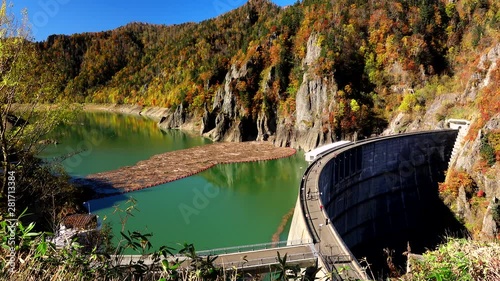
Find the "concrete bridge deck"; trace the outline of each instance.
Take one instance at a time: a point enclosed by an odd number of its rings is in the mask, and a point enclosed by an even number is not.
[[[303,244],[254,250],[250,250],[233,253],[219,254],[215,260],[214,265],[230,270],[235,269],[256,272],[268,272],[270,267],[278,264],[278,251],[283,258],[286,253],[288,265],[298,265],[302,267],[306,267],[314,264],[318,256],[312,243]],[[141,261],[146,265],[152,265],[153,261],[151,256],[131,255],[122,255],[116,263],[124,265]],[[188,268],[190,259],[182,255],[177,255],[169,258],[169,260],[173,261],[177,260],[182,262],[181,267]],[[220,250],[230,249],[234,250],[243,248],[241,247],[233,247],[231,248],[219,249],[204,251],[200,251],[197,255],[205,257],[209,255],[213,257],[212,252],[216,252]],[[255,245],[242,246],[251,248]],[[257,246],[263,245],[259,243]]]

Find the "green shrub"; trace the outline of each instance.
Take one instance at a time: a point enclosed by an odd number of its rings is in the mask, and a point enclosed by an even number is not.
[[[494,165],[496,161],[496,157],[494,148],[492,147],[488,141],[488,138],[486,134],[486,137],[482,138],[481,141],[480,154],[482,157],[488,164],[490,166]]]
[[[498,225],[500,225],[500,203],[496,202],[497,203],[492,203],[491,208],[491,212],[493,219],[497,224]]]
[[[427,280],[471,280],[497,280],[498,273],[500,269],[500,264],[497,259],[500,254],[500,245],[497,243],[486,243],[464,239],[452,239],[450,238],[448,242],[439,246],[436,250],[426,252],[423,256],[423,260],[416,260],[411,274],[404,275],[400,280],[410,280],[414,281]]]

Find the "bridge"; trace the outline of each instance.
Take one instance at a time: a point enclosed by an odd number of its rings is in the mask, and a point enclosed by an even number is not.
[[[314,265],[318,257],[317,252],[312,241],[285,241],[257,244],[205,250],[196,252],[197,255],[202,257],[213,256],[218,256],[214,261],[214,265],[229,270],[235,270],[254,273],[269,272],[269,268],[279,263],[278,257],[278,253],[283,257],[287,254],[287,265],[298,265],[302,268]],[[134,263],[141,261],[146,265],[150,265],[155,263],[150,255],[143,256],[139,255],[124,255],[122,256],[113,256],[112,259],[123,265]],[[180,268],[189,268],[189,259],[184,255],[177,254],[168,258],[169,262],[177,260],[181,262]]]
[[[431,248],[427,242],[440,235],[428,230],[447,231],[450,217],[446,217],[446,208],[437,195],[437,183],[442,181],[453,151],[460,147],[458,143],[464,134],[455,129],[409,133],[373,138],[351,143],[344,143],[317,155],[304,174],[287,242],[261,244],[209,250],[198,252],[200,256],[218,256],[213,264],[229,269],[235,269],[254,272],[268,272],[270,266],[278,264],[277,252],[288,257],[288,264],[296,264],[303,268],[311,265],[317,260],[322,270],[318,275],[334,280],[370,280],[366,272],[356,258],[377,247],[384,246],[401,249],[401,243],[411,241],[418,249]],[[120,263],[125,264],[143,259],[145,263],[152,262],[149,257],[133,256],[123,256]],[[174,256],[173,259],[185,260],[185,257]],[[182,263],[185,268],[189,263]]]

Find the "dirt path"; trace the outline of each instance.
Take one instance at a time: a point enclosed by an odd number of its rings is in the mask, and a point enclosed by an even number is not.
[[[249,162],[270,160],[288,157],[294,155],[296,150],[292,148],[282,147],[277,147],[270,143],[266,142],[246,142],[236,143],[232,142],[230,143],[217,143],[181,150],[174,151],[156,155],[147,160],[138,162],[136,165],[124,167],[116,170],[89,175],[85,180],[97,187],[111,187],[119,192],[128,192],[138,190],[155,186],[190,176],[208,169],[218,164]],[[106,193],[112,194],[108,190]]]

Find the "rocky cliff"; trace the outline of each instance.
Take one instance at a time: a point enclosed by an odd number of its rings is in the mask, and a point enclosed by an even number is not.
[[[42,42],[33,42],[33,57],[22,84],[26,84],[17,95],[20,103],[29,101],[36,93],[44,103],[66,100],[79,103],[107,103],[152,108],[151,116],[160,114],[161,128],[192,128],[215,140],[228,141],[269,140],[280,146],[291,146],[308,150],[316,146],[336,140],[370,136],[385,129],[388,121],[393,121],[386,133],[443,126],[442,119],[453,104],[462,102],[463,89],[446,89],[447,85],[440,82],[447,77],[464,84],[470,75],[457,76],[459,70],[475,63],[473,56],[498,41],[498,6],[485,1],[478,3],[465,0],[449,1],[353,1],[305,0],[286,7],[279,7],[269,0],[252,0],[225,14],[200,22],[169,26],[134,23],[109,31],[70,35],[52,35]],[[491,79],[486,75],[492,60],[485,58],[480,66],[484,71],[479,71],[468,87],[466,102],[473,99]],[[429,93],[422,95],[418,91],[441,92],[431,98]],[[430,86],[439,84],[440,88],[428,90]]]
[[[325,118],[333,109],[337,87],[333,78],[318,77],[312,70],[320,57],[321,49],[318,39],[318,35],[314,34],[309,37],[307,44],[306,55],[302,62],[303,77],[295,99],[296,104],[295,111],[288,115],[280,114],[279,109],[275,106],[268,108],[264,107],[257,113],[255,117],[250,114],[237,101],[238,96],[231,84],[248,76],[249,72],[262,71],[264,74],[266,70],[259,69],[250,59],[241,66],[233,64],[225,76],[222,84],[213,97],[212,102],[205,105],[202,117],[196,117],[189,113],[180,105],[173,111],[166,111],[159,124],[161,128],[167,129],[184,127],[186,123],[201,123],[200,132],[215,141],[238,141],[261,140],[271,141],[278,146],[289,146],[302,149],[307,151],[321,144],[332,142],[336,139],[332,125]],[[259,75],[264,78],[259,82],[264,91],[272,78],[268,70],[267,76]]]
[[[449,168],[450,172],[447,180],[449,185],[457,184],[458,193],[450,205],[469,228],[474,236],[485,239],[492,239],[499,236],[498,199],[500,195],[500,162],[495,154],[494,142],[500,134],[500,101],[498,97],[499,82],[498,78],[500,54],[500,44],[495,44],[486,50],[478,59],[478,63],[465,81],[465,90],[461,92],[444,93],[429,101],[423,112],[399,112],[392,119],[384,134],[392,134],[411,131],[446,128],[444,118],[465,118],[472,122],[468,135],[464,138],[461,149]],[[457,173],[462,177],[470,177],[472,181],[454,180],[451,175]],[[484,159],[488,157],[485,153],[486,146],[491,147],[489,157],[496,157],[497,159]]]

